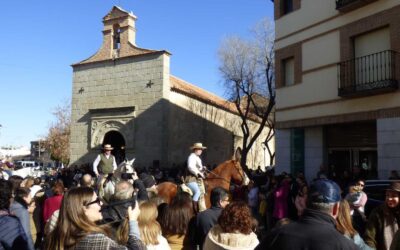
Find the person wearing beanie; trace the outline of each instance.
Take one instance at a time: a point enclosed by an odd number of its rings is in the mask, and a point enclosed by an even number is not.
[[[336,230],[336,224],[335,220],[338,215],[341,197],[340,188],[335,182],[327,179],[318,179],[311,184],[308,194],[307,207],[298,221],[289,224],[275,229],[268,233],[259,245],[255,248],[256,250],[267,249],[276,250],[297,249],[320,250],[355,250],[359,248],[356,245]]]

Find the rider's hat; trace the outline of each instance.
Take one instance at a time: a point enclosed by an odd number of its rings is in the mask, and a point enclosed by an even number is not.
[[[202,143],[198,142],[196,143],[194,143],[190,148],[191,150],[198,149],[202,149],[203,150],[207,148],[208,147],[203,146]]]
[[[103,150],[110,151],[114,149],[110,144],[106,144],[103,146]]]
[[[400,181],[395,181],[391,183],[389,188],[387,190],[398,192],[400,193]]]

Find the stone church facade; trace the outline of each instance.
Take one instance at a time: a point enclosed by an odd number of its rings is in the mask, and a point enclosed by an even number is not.
[[[152,50],[140,48],[135,43],[136,30],[135,25],[136,18],[133,14],[115,6],[104,18],[103,43],[97,53],[87,59],[73,65],[72,119],[70,148],[71,164],[82,164],[92,162],[104,144],[111,144],[114,148],[113,154],[117,156],[117,160],[136,158],[135,165],[144,167],[153,166],[168,167],[185,162],[189,152],[189,146],[195,142],[203,142],[208,148],[204,153],[203,160],[205,164],[218,164],[230,158],[235,148],[241,144],[240,120],[233,104],[170,74],[170,53],[164,50]],[[248,166],[263,166],[269,162],[268,154],[263,149],[262,142],[267,132],[266,128],[249,155]]]

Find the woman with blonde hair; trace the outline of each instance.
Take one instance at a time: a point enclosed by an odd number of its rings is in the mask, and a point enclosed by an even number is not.
[[[56,227],[52,231],[47,239],[45,249],[50,250],[79,249],[91,249],[95,250],[108,249],[121,249],[141,250],[145,248],[139,237],[137,218],[141,210],[136,205],[133,210],[130,206],[128,209],[129,227],[130,225],[129,236],[127,246],[120,245],[110,238],[110,230],[105,226],[99,226],[95,224],[102,219],[101,208],[101,202],[92,188],[88,187],[79,187],[72,189],[65,194],[62,202]]]
[[[158,212],[156,203],[150,201],[146,201],[140,205],[140,214],[138,220],[140,235],[142,241],[146,246],[147,250],[169,250],[171,249],[167,241],[161,234],[161,227],[157,220]],[[119,234],[119,240],[123,242],[128,239],[123,239],[126,234]]]
[[[370,247],[369,247],[360,236],[353,226],[352,223],[349,204],[347,200],[342,200],[340,203],[339,211],[338,216],[336,219],[337,222],[336,225],[337,230],[346,237],[353,241],[361,250],[370,250],[375,249]]]

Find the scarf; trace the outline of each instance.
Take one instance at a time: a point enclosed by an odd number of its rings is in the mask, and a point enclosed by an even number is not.
[[[391,209],[386,206],[385,205],[384,212],[383,235],[383,238],[385,249],[389,250],[395,234],[399,228],[398,225],[399,220],[398,219],[398,214],[397,207],[395,211],[395,209]]]

